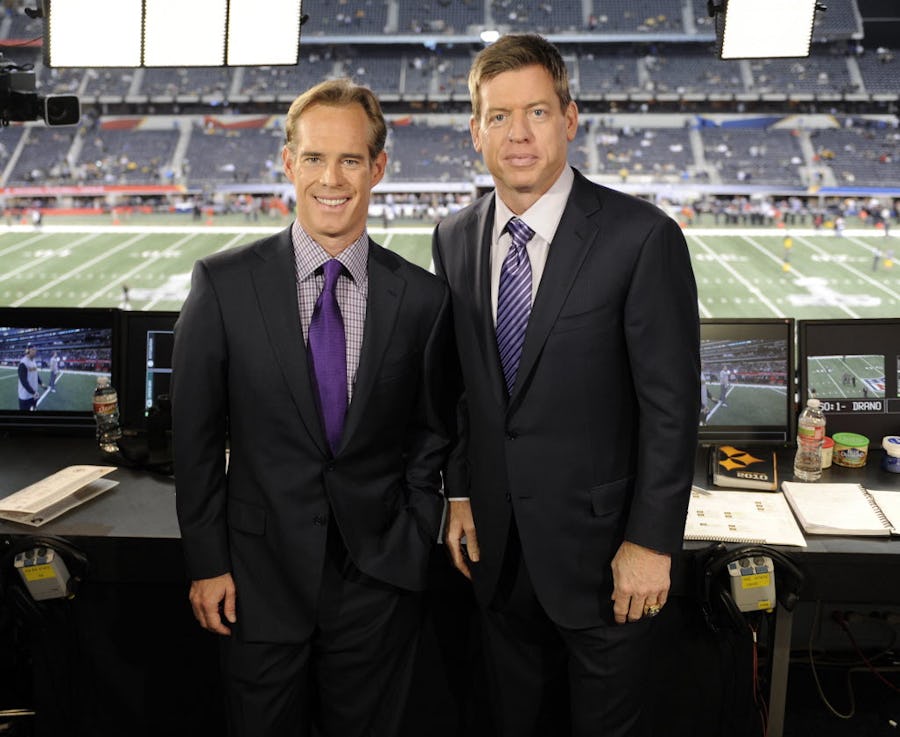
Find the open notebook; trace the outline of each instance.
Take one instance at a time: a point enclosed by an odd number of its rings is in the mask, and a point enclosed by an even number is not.
[[[76,465],[65,468],[19,491],[0,499],[0,518],[35,527],[40,526],[79,505],[117,485],[118,481],[101,478],[117,468],[114,466]]]
[[[785,495],[806,533],[814,534],[860,536],[879,536],[900,535],[900,492],[868,490],[860,484],[848,483],[806,483],[785,481],[781,485]]]
[[[778,492],[735,490],[703,489],[694,485],[691,493],[685,531],[684,540],[708,540],[733,543],[808,546],[783,495]]]

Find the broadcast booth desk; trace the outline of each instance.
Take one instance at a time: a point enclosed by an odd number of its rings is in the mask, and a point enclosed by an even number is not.
[[[49,620],[32,622],[30,630],[33,678],[33,702],[11,704],[0,698],[0,710],[19,705],[37,708],[36,735],[50,735],[59,724],[90,723],[90,734],[116,734],[132,726],[131,734],[195,734],[223,731],[221,697],[217,679],[215,638],[201,631],[191,616],[176,519],[174,481],[167,477],[121,467],[109,476],[120,484],[96,498],[37,529],[0,520],[0,557],[23,536],[60,536],[84,553],[89,561],[89,575],[64,615],[51,614]],[[800,600],[883,605],[900,605],[900,538],[807,536],[808,548],[780,547],[806,574]],[[0,498],[16,491],[68,465],[107,463],[89,437],[47,437],[27,433],[0,438]],[[783,729],[793,617],[779,605],[775,617],[775,646],[773,650],[769,734],[778,737]],[[445,555],[435,555],[434,617],[445,607],[474,608],[465,580],[450,570]],[[871,488],[900,489],[900,476],[880,470],[880,451],[873,451],[866,469],[827,469],[823,480],[860,482]],[[709,544],[691,541],[673,568],[673,595],[690,598],[696,591],[696,554]],[[441,623],[430,622],[438,642],[433,648],[424,647],[423,657],[436,659],[421,671],[431,677],[452,666],[447,653],[466,650]],[[454,679],[468,675],[451,673],[432,690],[454,691],[451,701],[460,695]],[[697,451],[697,484],[706,484],[706,451]],[[0,661],[7,651],[15,653],[8,628],[0,630]],[[790,478],[790,459],[786,451],[778,463],[781,478]],[[59,704],[58,691],[69,685],[76,701]],[[15,675],[0,671],[0,694],[8,693],[4,679]],[[0,584],[13,573],[11,566],[0,572]],[[420,709],[437,708],[432,694]],[[44,668],[52,674],[52,689],[42,677]],[[0,614],[11,603],[0,599]]]

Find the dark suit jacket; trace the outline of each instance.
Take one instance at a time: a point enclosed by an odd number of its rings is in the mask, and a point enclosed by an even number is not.
[[[513,394],[507,398],[500,367],[490,303],[490,244],[495,202],[492,193],[440,223],[433,238],[436,273],[445,277],[451,289],[456,340],[466,392],[459,411],[463,442],[454,450],[446,482],[446,496],[470,496],[482,560],[473,566],[474,590],[484,606],[489,604],[495,592],[511,517],[515,515],[523,556],[539,599],[549,616],[564,627],[581,628],[612,621],[610,561],[623,539],[670,554],[680,550],[693,471],[699,406],[699,326],[696,289],[685,239],[676,223],[651,204],[591,183],[576,172],[574,185],[553,242],[532,311]]]
[[[245,639],[281,642],[305,639],[313,625],[325,550],[328,517],[332,513],[354,563],[373,578],[410,591],[424,588],[428,557],[439,532],[441,514],[440,475],[449,442],[444,371],[451,342],[448,292],[437,278],[370,241],[367,315],[357,378],[339,451],[331,457],[313,393],[298,309],[294,257],[289,229],[271,237],[196,262],[191,289],[176,326],[173,387],[177,506],[189,576],[194,580],[232,572],[237,587],[237,616]],[[230,465],[225,469],[226,432],[230,447]]]

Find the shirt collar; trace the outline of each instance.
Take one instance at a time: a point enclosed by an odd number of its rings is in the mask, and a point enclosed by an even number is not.
[[[298,281],[303,281],[323,266],[332,256],[307,233],[300,224],[299,220],[295,220],[291,229],[291,234],[297,268],[297,275]],[[366,281],[368,252],[368,234],[365,229],[359,237],[336,257],[343,265],[356,284],[362,284]]]
[[[495,206],[494,235],[493,242],[497,242],[510,218],[517,217],[527,224],[531,229],[547,243],[551,243],[557,229],[574,183],[574,173],[571,167],[567,165],[552,186],[525,212],[521,216],[516,216],[495,192]]]

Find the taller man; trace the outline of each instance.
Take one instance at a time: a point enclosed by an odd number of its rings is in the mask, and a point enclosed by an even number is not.
[[[449,282],[465,393],[458,412],[462,438],[449,463],[446,494],[452,501],[446,540],[456,566],[472,579],[482,612],[489,683],[493,686],[498,736],[561,734],[568,709],[547,712],[548,692],[567,680],[574,735],[613,737],[636,733],[652,618],[665,605],[670,582],[670,558],[681,546],[693,471],[699,403],[699,339],[696,289],[685,239],[676,223],[650,204],[591,183],[567,164],[567,149],[578,129],[578,111],[570,96],[565,65],[556,48],[537,35],[509,35],[482,50],[469,74],[472,141],[493,177],[496,191],[440,223],[434,234],[435,270]]]
[[[373,93],[343,79],[315,86],[295,99],[287,115],[283,167],[296,190],[297,219],[282,233],[199,261],[194,268],[191,290],[176,327],[173,386],[177,503],[195,616],[204,628],[222,635],[222,660],[232,734],[253,737],[308,734],[311,721],[325,737],[380,736],[396,733],[409,683],[429,554],[438,535],[442,506],[440,470],[446,459],[449,397],[443,377],[452,357],[448,291],[437,278],[370,241],[365,228],[371,189],[384,176],[386,125]]]

